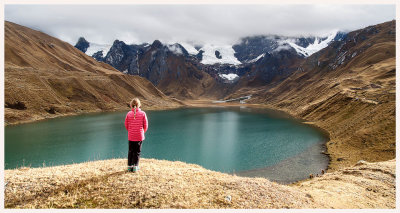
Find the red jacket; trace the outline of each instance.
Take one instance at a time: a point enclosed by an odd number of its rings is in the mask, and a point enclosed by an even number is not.
[[[128,140],[131,141],[141,141],[145,140],[145,138],[144,133],[147,131],[148,127],[148,122],[147,118],[146,113],[139,108],[136,108],[136,112],[135,119],[134,116],[134,111],[135,109],[133,109],[127,113],[125,120],[125,126],[128,132]]]

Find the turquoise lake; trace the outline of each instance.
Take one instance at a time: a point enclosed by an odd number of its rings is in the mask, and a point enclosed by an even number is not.
[[[142,149],[142,158],[149,158],[162,159],[198,164],[210,170],[232,173],[242,176],[262,176],[278,182],[287,183],[307,178],[310,173],[319,173],[328,166],[329,158],[322,153],[327,137],[319,130],[273,111],[260,110],[245,108],[188,108],[164,111],[146,111],[150,123]],[[128,147],[127,134],[124,125],[125,116],[127,112],[116,112],[112,113],[99,113],[57,118],[33,123],[5,127],[5,170],[23,166],[38,167],[59,165],[114,158],[127,158]]]

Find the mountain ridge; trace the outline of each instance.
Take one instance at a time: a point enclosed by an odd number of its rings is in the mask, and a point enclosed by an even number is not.
[[[194,99],[203,98],[209,94],[207,91],[214,91],[218,88],[224,88],[221,93],[215,93],[205,98],[215,98],[220,99],[232,89],[238,81],[241,86],[240,79],[246,73],[255,79],[251,80],[245,79],[249,84],[258,85],[268,84],[272,79],[285,77],[293,72],[295,68],[289,68],[291,64],[326,46],[330,42],[344,38],[346,34],[342,32],[335,32],[326,37],[290,37],[273,35],[265,36],[255,36],[242,38],[239,44],[222,46],[207,44],[195,47],[187,43],[164,44],[158,40],[153,41],[151,45],[146,43],[129,45],[116,39],[106,55],[104,55],[104,50],[99,51],[91,55],[97,60],[109,64],[118,70],[126,74],[143,76],[149,80],[162,91],[167,94],[182,99]],[[172,59],[172,54],[176,56],[173,63],[179,63],[182,70],[195,70],[195,76],[199,76],[206,75],[208,79],[206,84],[202,83],[203,87],[198,87],[200,79],[192,77],[190,73],[184,78],[186,83],[180,85],[174,85],[174,76],[180,75],[180,70],[176,73],[175,69],[171,69]],[[148,52],[157,53],[157,59],[149,59]],[[169,79],[172,81],[162,83],[160,88],[158,80]],[[160,54],[161,48],[166,53]],[[204,92],[194,92],[200,89]],[[167,69],[168,77],[164,74]],[[76,46],[81,45],[79,41]],[[186,49],[190,49],[190,54]],[[171,57],[166,57],[167,53]],[[157,63],[154,65],[149,65],[153,63]],[[234,78],[226,76],[235,76]],[[197,87],[193,90],[191,87]]]
[[[134,97],[140,97],[145,108],[164,108],[181,106],[181,103],[168,97],[144,78],[136,76],[125,75],[107,64],[98,62],[67,43],[37,31],[6,21],[5,28],[5,124],[12,124],[33,121],[48,118],[87,112],[125,110],[129,109],[128,102]]]
[[[310,56],[310,53],[304,53],[304,48],[305,49],[315,43],[319,44],[322,40],[328,42],[344,39],[347,33],[342,31],[336,31],[326,36],[293,36],[265,35],[248,36],[239,39],[239,43],[235,43],[232,45],[226,45],[222,46],[220,45],[208,44],[195,47],[186,42],[179,42],[174,44],[179,44],[185,53],[195,56],[201,51],[205,52],[209,56],[215,55],[213,61],[201,63],[206,64],[215,64],[217,63],[224,64],[224,61],[218,60],[228,56],[221,54],[221,50],[226,50],[225,46],[233,48],[234,51],[232,57],[234,54],[235,59],[225,61],[226,64],[237,65],[241,63],[246,63],[265,53],[269,53],[275,51],[279,48],[287,48],[285,49],[293,48],[300,55],[306,57]],[[244,43],[247,48],[253,49],[249,51],[255,51],[258,53],[251,53],[247,52],[239,53],[243,47]],[[205,51],[204,49],[207,45],[216,50]],[[150,45],[147,43],[143,43],[141,44],[129,44],[132,45]],[[81,45],[79,39],[75,46]],[[92,57],[93,52],[87,54]],[[191,50],[189,54],[187,48]],[[303,50],[299,51],[301,47]],[[317,50],[323,49],[321,47]],[[240,60],[236,62],[233,60]],[[317,52],[316,50],[311,53]],[[166,44],[167,45],[173,45],[171,44]],[[328,39],[329,37],[333,38]]]

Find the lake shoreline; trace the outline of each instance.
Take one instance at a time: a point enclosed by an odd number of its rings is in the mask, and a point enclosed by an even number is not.
[[[90,114],[102,113],[113,112],[121,112],[125,111],[127,112],[131,109],[127,108],[117,108],[106,110],[94,109],[96,110],[81,110],[76,112],[62,113],[53,114],[41,115],[35,115],[32,119],[26,120],[19,120],[12,122],[4,123],[4,126],[11,126],[36,122],[45,121],[51,119],[63,117],[76,116]],[[144,110],[155,110],[159,111],[166,110],[178,109],[186,106],[184,105],[178,105],[176,106],[156,107],[145,107]]]
[[[279,114],[275,111],[242,107],[217,106],[213,107],[187,107],[165,111],[155,110],[146,110],[153,127],[150,130],[147,145],[142,157],[147,157],[170,160],[180,160],[186,162],[199,164],[209,169],[228,173],[261,168],[274,165],[303,152],[318,143],[319,148],[310,153],[314,159],[306,164],[292,164],[296,167],[289,166],[276,169],[277,174],[287,174],[290,167],[296,174],[286,175],[286,182],[294,182],[308,177],[310,173],[304,174],[303,170],[317,174],[326,169],[328,165],[321,151],[325,151],[320,145],[328,139],[322,132],[285,114]],[[125,156],[125,148],[126,134],[122,124],[126,114],[126,110],[117,112],[97,112],[74,116],[67,116],[27,125],[6,127],[6,169],[18,168],[27,165],[32,168],[42,167],[42,165],[53,166],[66,164],[84,162],[88,160],[99,160]],[[35,147],[52,147],[53,152],[58,152],[60,146],[63,154],[56,157],[54,154],[43,153]],[[174,129],[177,125],[194,126],[194,130],[182,131],[177,135]],[[176,148],[185,147],[182,153],[175,153],[162,141],[170,141]],[[31,148],[32,154],[18,151],[19,147],[27,147],[35,141],[35,146]],[[204,151],[207,147],[218,150],[227,148],[226,152],[215,155],[214,150]],[[82,147],[86,150],[89,146],[91,151],[84,154],[74,155],[81,151],[75,147]],[[164,119],[175,118],[177,122],[165,125]],[[170,125],[175,126],[170,128],[171,136],[163,135]],[[261,176],[270,180],[274,174]],[[49,137],[39,136],[43,132],[48,132]],[[250,128],[245,132],[239,131],[242,127]],[[316,167],[314,162],[321,162]],[[210,144],[205,141],[215,141]],[[250,177],[260,177],[258,174]],[[28,138],[22,135],[31,135]],[[194,136],[193,140],[187,139]],[[111,145],[118,141],[117,145]],[[111,151],[103,151],[107,148]]]
[[[304,119],[294,116],[291,114],[282,110],[273,107],[269,107],[265,105],[257,104],[246,104],[224,103],[214,103],[210,100],[198,100],[196,101],[186,101],[181,103],[183,104],[179,106],[155,107],[143,107],[143,110],[156,111],[173,110],[185,108],[208,108],[221,107],[236,108],[241,107],[255,109],[260,109],[260,113],[266,113],[272,115],[276,117],[290,119],[300,122],[313,128],[318,130],[322,134],[323,134],[325,139],[323,145],[321,154],[327,156],[329,160],[327,166],[323,170],[327,171],[331,162],[331,158],[326,148],[326,143],[330,142],[329,133],[327,131],[314,124],[313,122],[309,122]],[[84,111],[77,113],[56,114],[54,117],[47,117],[39,119],[33,120],[27,120],[16,123],[10,124],[9,126],[45,121],[51,119],[55,118],[75,116],[97,114],[105,113],[122,112],[129,111],[129,107],[125,109],[99,110]],[[307,180],[307,178],[301,180]]]
[[[306,179],[286,185],[272,182],[264,178],[248,178],[204,169],[195,164],[188,164],[183,162],[155,160],[143,158],[143,173],[133,174],[123,172],[126,165],[126,159],[118,159],[117,168],[114,160],[95,161],[84,163],[42,168],[22,168],[5,170],[5,208],[12,208],[175,208],[274,208],[337,208],[341,209],[358,208],[396,208],[395,174],[396,160],[392,160],[372,163],[361,161],[355,165],[343,167],[336,170],[330,170],[322,176]],[[117,187],[117,191],[126,188],[125,194],[135,194],[133,201],[126,202],[115,189],[114,180],[120,185],[133,184],[134,188]],[[238,106],[268,108],[263,105],[229,104],[229,106]],[[306,121],[302,119],[304,124],[318,126],[315,122]],[[225,197],[229,194],[232,198],[232,202],[226,202]],[[138,189],[136,184],[144,184],[145,187]],[[332,160],[329,153],[325,153],[329,158],[329,165]],[[24,191],[27,185],[31,185],[28,191]],[[188,200],[187,193],[194,194]],[[358,196],[347,196],[356,192]],[[301,193],[294,196],[287,193],[294,193]],[[166,185],[173,188],[165,190]],[[199,202],[198,198],[208,202]],[[59,181],[66,178],[67,182]],[[100,166],[96,171],[95,166]],[[192,177],[196,177],[194,183]],[[193,189],[192,184],[196,183]]]
[[[231,174],[243,177],[260,178],[266,178],[271,181],[281,184],[286,185],[293,185],[310,179],[309,177],[312,173],[313,177],[322,176],[327,169],[330,161],[329,155],[325,155],[326,147],[324,141],[313,145],[302,152],[296,155],[283,160],[273,165],[261,168],[254,169],[229,173],[227,174]],[[300,162],[306,161],[307,165],[314,164],[311,172],[309,168],[305,168],[301,171],[294,172],[292,171],[296,171],[299,166]],[[321,153],[324,157],[316,156]],[[280,169],[285,167],[285,170]],[[315,159],[318,158],[318,161]],[[325,157],[326,159],[322,159]]]

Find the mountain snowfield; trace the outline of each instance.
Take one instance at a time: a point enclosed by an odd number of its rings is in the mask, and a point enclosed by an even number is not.
[[[198,55],[202,50],[202,59],[200,63],[209,65],[218,64],[222,64],[239,65],[243,63],[253,63],[259,60],[266,55],[265,53],[261,54],[253,59],[240,62],[235,56],[235,51],[232,47],[232,45],[222,45],[206,44],[201,47],[196,49],[193,45],[187,42],[179,42],[174,44],[166,44],[170,51],[176,54],[183,54],[183,50],[176,44],[180,44],[190,55]],[[278,46],[271,52],[276,52],[293,48],[298,54],[304,57],[308,57],[329,45],[329,43],[333,41],[338,32],[337,30],[333,31],[323,38],[321,37],[315,37],[315,41],[307,46],[308,47],[303,47],[297,44],[299,38],[289,38],[278,40]],[[91,56],[95,53],[99,51],[103,51],[103,56],[106,56],[112,45],[91,43],[86,52],[87,55]],[[219,53],[219,57],[217,57],[217,50]]]
[[[201,63],[206,64],[214,64],[218,63],[223,64],[227,64],[238,65],[242,63],[234,56],[235,52],[231,45],[227,45],[219,46],[210,44],[206,44],[199,50],[203,50],[203,57]],[[216,53],[216,51],[220,52],[221,58],[217,58]]]
[[[230,74],[219,74],[220,77],[224,79],[232,81],[239,77],[238,75],[233,73],[228,73]]]
[[[197,55],[200,51],[204,51],[203,53],[203,57],[201,63],[204,64],[216,64],[218,63],[223,64],[227,64],[238,65],[242,63],[234,56],[235,52],[231,45],[219,45],[207,44],[203,46],[198,50],[192,45],[188,43],[182,41],[181,45],[187,50],[189,54],[193,55]],[[221,58],[217,58],[216,53],[217,50],[220,54]]]
[[[99,51],[102,51],[104,57],[105,56],[106,56],[112,46],[113,45],[102,44],[98,44],[89,42],[89,46],[85,53],[90,56],[93,56],[93,54]]]
[[[324,48],[328,46],[330,42],[332,42],[337,34],[338,32],[339,31],[334,31],[328,35],[326,39],[323,40],[323,39],[316,37],[314,43],[309,45],[305,48],[295,44],[295,40],[291,39],[284,41],[284,42],[288,44],[295,49],[297,53],[301,54],[306,57],[307,57]]]
[[[180,44],[186,49],[189,54],[193,55],[197,55],[199,52],[194,46],[186,42],[179,42],[179,44]]]

